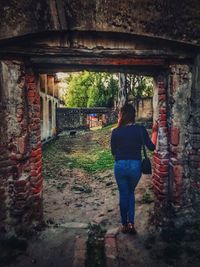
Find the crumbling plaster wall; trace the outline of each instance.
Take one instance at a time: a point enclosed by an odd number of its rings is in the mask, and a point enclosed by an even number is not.
[[[0,147],[1,151],[0,164],[0,228],[1,232],[12,231],[19,233],[28,229],[35,220],[40,220],[42,216],[42,182],[43,180],[41,170],[42,169],[40,131],[40,111],[39,92],[36,85],[36,78],[30,69],[26,68],[22,62],[2,61],[0,65],[0,77],[1,99],[0,104],[1,130]]]
[[[27,34],[42,32],[46,31],[65,30],[116,32],[128,33],[132,34],[164,38],[196,44],[200,44],[200,22],[198,18],[200,17],[199,0],[191,0],[188,4],[188,0],[128,0],[124,1],[106,0],[87,0],[83,1],[79,0],[38,0],[37,2],[33,0],[22,0],[20,1],[14,0],[12,1],[2,1],[0,9],[1,22],[0,29],[0,39],[21,36]]]

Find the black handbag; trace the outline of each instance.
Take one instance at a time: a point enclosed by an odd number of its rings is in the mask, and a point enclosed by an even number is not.
[[[152,174],[152,171],[151,162],[148,156],[147,155],[145,147],[143,135],[142,131],[141,130],[142,142],[143,158],[141,164],[141,172],[144,174]]]

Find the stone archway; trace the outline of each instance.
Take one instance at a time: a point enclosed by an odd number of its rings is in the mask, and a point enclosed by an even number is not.
[[[154,155],[154,166],[153,181],[154,189],[157,199],[155,206],[155,212],[157,223],[167,222],[176,211],[179,215],[175,221],[178,224],[183,224],[185,219],[184,213],[187,212],[188,216],[187,222],[194,219],[195,210],[199,210],[197,206],[192,200],[193,192],[198,193],[198,181],[194,173],[198,174],[198,135],[198,116],[199,112],[198,105],[198,98],[195,97],[196,105],[192,106],[194,100],[191,96],[196,96],[198,93],[199,66],[195,65],[192,72],[191,66],[185,65],[174,65],[169,68],[169,72],[158,74],[155,78],[155,97],[158,101],[157,106],[157,115],[160,121],[158,146]],[[4,197],[7,200],[14,201],[12,206],[7,206],[7,215],[9,210],[12,220],[8,221],[8,217],[4,216],[1,223],[9,229],[13,227],[18,220],[23,227],[32,220],[41,218],[42,210],[42,187],[41,164],[40,117],[40,103],[39,92],[36,85],[36,75],[28,70],[24,77],[22,75],[25,69],[21,70],[23,65],[16,65],[11,62],[7,62],[1,64],[3,70],[1,78],[5,87],[6,77],[12,81],[12,86],[8,86],[8,93],[11,88],[15,88],[15,92],[18,96],[14,100],[16,106],[16,99],[19,99],[20,110],[10,110],[10,102],[13,98],[13,93],[3,99],[5,108],[2,112],[6,115],[4,120],[6,124],[10,122],[9,116],[15,118],[16,130],[21,128],[22,132],[18,133],[12,130],[11,126],[3,126],[8,134],[1,146],[5,151],[4,157],[9,159],[1,162],[1,171],[3,181]],[[11,184],[13,184],[15,194],[8,195]],[[27,88],[22,95],[20,92],[21,88]],[[21,77],[22,82],[18,83],[19,77]],[[7,184],[7,179],[10,179],[11,183]],[[26,130],[26,134],[20,134]],[[25,157],[27,161],[21,161]],[[195,63],[198,64],[198,58]],[[17,93],[16,88],[19,88]]]
[[[158,103],[157,115],[160,121],[158,146],[155,152],[153,182],[157,199],[155,207],[155,212],[158,223],[171,219],[172,214],[177,215],[173,218],[176,224],[181,224],[199,220],[199,156],[199,78],[200,64],[198,55],[200,41],[197,33],[200,26],[196,24],[195,18],[198,17],[198,1],[194,0],[191,6],[187,5],[186,1],[181,1],[178,12],[182,15],[177,16],[177,9],[171,4],[165,5],[156,1],[149,2],[144,0],[144,6],[135,0],[135,8],[129,5],[129,1],[121,2],[117,4],[115,0],[105,1],[99,0],[92,4],[91,1],[46,1],[38,1],[37,6],[34,1],[15,3],[11,6],[2,6],[1,12],[2,22],[0,29],[0,57],[1,61],[0,84],[1,107],[0,105],[1,129],[0,187],[1,208],[0,213],[0,228],[5,231],[25,229],[36,220],[40,220],[42,215],[42,177],[40,115],[40,100],[38,86],[38,73],[47,73],[52,74],[61,70],[79,70],[83,69],[102,70],[148,74],[154,77]],[[19,11],[11,17],[13,6]],[[196,31],[191,32],[191,27],[194,23]],[[176,25],[176,29],[171,32],[171,25]],[[37,13],[38,5],[41,12]],[[16,31],[14,25],[19,25]],[[184,5],[188,6],[187,12]],[[142,14],[142,20],[138,14]]]

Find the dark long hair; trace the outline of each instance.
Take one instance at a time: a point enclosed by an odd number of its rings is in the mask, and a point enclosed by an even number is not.
[[[119,112],[117,128],[118,128],[124,125],[131,123],[135,123],[135,117],[136,111],[133,105],[131,104],[125,104],[120,110]]]

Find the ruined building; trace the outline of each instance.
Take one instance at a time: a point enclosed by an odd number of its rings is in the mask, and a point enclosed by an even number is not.
[[[56,134],[56,110],[60,105],[61,101],[59,97],[58,83],[59,81],[56,76],[57,75],[51,75],[41,74],[39,78],[39,83],[40,105],[40,119],[41,139],[42,141],[46,141],[50,138],[55,136]]]
[[[133,73],[152,76],[155,82],[154,95],[154,119],[159,118],[159,128],[158,143],[154,156],[153,185],[156,197],[155,208],[155,223],[162,225],[171,220],[178,225],[196,222],[200,219],[200,69],[200,15],[199,0],[176,0],[172,1],[160,0],[125,0],[121,1],[109,0],[84,1],[78,0],[38,0],[14,1],[2,1],[0,9],[0,132],[0,231],[19,231],[24,230],[42,219],[42,193],[43,187],[41,137],[41,107],[39,87],[39,75],[45,73],[51,75],[59,71],[91,70]]]

